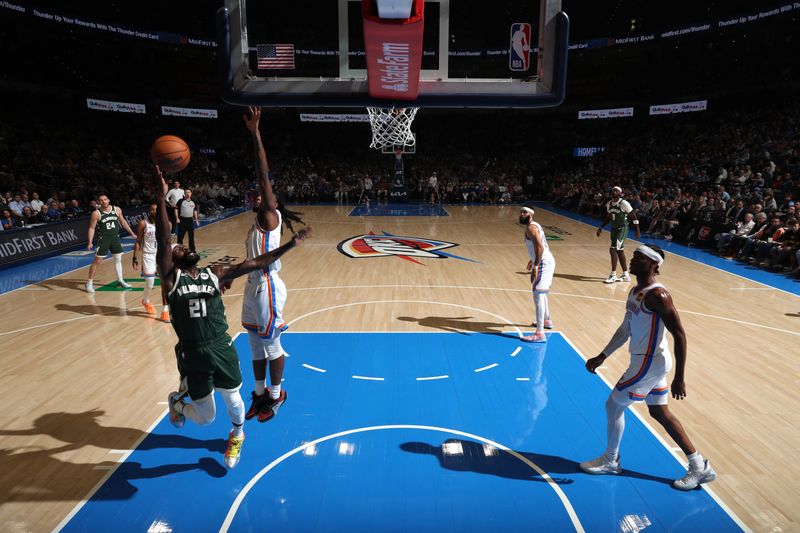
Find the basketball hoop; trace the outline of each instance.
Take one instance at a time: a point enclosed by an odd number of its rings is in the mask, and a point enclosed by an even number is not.
[[[410,131],[413,120],[419,108],[417,107],[393,108],[367,107],[372,130],[372,141],[369,147],[379,149],[392,146],[415,146],[415,135]]]

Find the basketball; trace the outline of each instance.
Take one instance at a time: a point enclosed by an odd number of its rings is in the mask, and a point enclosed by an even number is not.
[[[151,160],[163,170],[169,172],[178,172],[186,168],[190,160],[191,155],[187,143],[182,139],[173,135],[164,135],[155,140],[151,148]]]

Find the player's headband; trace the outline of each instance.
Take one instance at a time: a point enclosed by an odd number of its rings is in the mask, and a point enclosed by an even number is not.
[[[522,207],[521,210],[522,211],[529,213],[532,217],[534,215],[534,211],[532,208],[526,207]]]
[[[640,245],[635,251],[644,255],[650,259],[656,262],[659,267],[664,263],[664,258],[651,248],[645,245]]]
[[[620,193],[622,193],[622,191],[621,187],[617,186],[613,186],[615,187],[612,187],[612,191],[615,190],[619,192]]]

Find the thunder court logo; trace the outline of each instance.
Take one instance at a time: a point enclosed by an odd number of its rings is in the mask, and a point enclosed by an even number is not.
[[[354,236],[339,243],[338,250],[347,257],[354,258],[369,258],[393,256],[418,264],[423,265],[418,259],[441,259],[452,258],[475,263],[479,262],[442,251],[459,245],[443,241],[414,237],[398,236],[385,232],[380,235],[370,232],[369,234]]]

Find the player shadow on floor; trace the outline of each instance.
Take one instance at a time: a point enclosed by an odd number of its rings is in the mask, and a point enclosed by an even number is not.
[[[137,449],[142,450],[151,450],[165,448],[192,449],[205,449],[211,452],[224,453],[226,446],[225,439],[200,440],[173,434],[151,434],[135,428],[108,426],[101,425],[97,420],[105,415],[105,411],[97,409],[78,413],[50,413],[42,415],[35,420],[32,428],[20,430],[0,429],[0,436],[33,436],[46,435],[71,445],[75,450],[89,445],[107,449],[128,449],[144,438]]]
[[[202,449],[221,455],[226,447],[225,439],[202,440],[176,435],[149,434],[134,428],[103,426],[96,421],[105,411],[96,410],[80,413],[49,413],[36,419],[31,429],[16,430],[0,429],[0,437],[27,437],[45,435],[67,443],[60,447],[26,452],[26,446],[0,449],[0,501],[65,501],[82,499],[103,474],[97,467],[107,470],[117,465],[112,460],[99,463],[76,463],[56,457],[57,453],[74,453],[87,446],[109,449],[127,449],[146,436],[136,450],[143,451],[169,448],[180,449]],[[214,478],[224,477],[228,470],[213,457],[203,457],[192,463],[183,463],[144,467],[139,462],[126,462],[120,465],[112,477],[94,497],[98,499],[124,499],[132,497],[138,489],[129,482],[135,479],[152,479],[176,473],[199,470]]]
[[[473,317],[468,316],[464,317],[449,317],[431,316],[419,318],[404,316],[399,316],[398,320],[409,322],[417,322],[420,326],[438,329],[446,332],[467,335],[471,333],[482,333],[511,338],[519,340],[517,333],[507,333],[502,331],[498,331],[492,328],[507,329],[515,327],[524,328],[529,328],[528,324],[512,324],[501,322],[486,322],[470,321]]]
[[[800,313],[785,313],[785,316],[794,317],[800,317]]]
[[[60,288],[85,292],[86,279],[73,279],[55,278],[57,279],[33,280],[21,280],[25,283],[33,286],[51,290],[56,290]]]
[[[154,319],[156,317],[147,313],[142,310],[134,310],[120,307],[116,307],[104,305],[91,304],[85,305],[73,305],[62,303],[52,306],[59,311],[66,311],[88,316],[92,315],[103,316],[131,316]]]
[[[411,453],[429,455],[436,457],[441,467],[449,470],[479,473],[512,479],[536,481],[546,481],[534,469],[513,455],[502,450],[473,441],[458,439],[449,439],[439,446],[435,446],[422,442],[407,442],[400,445],[401,450]],[[575,482],[571,477],[560,477],[556,474],[568,476],[576,475],[589,476],[581,470],[578,462],[558,456],[517,451],[522,456],[546,472],[556,484],[563,485]],[[636,478],[670,485],[674,480],[624,469],[619,477]]]
[[[595,277],[579,275],[558,273],[554,273],[554,278],[567,279],[565,280],[584,282],[596,282],[603,281],[607,278],[601,277]]]

